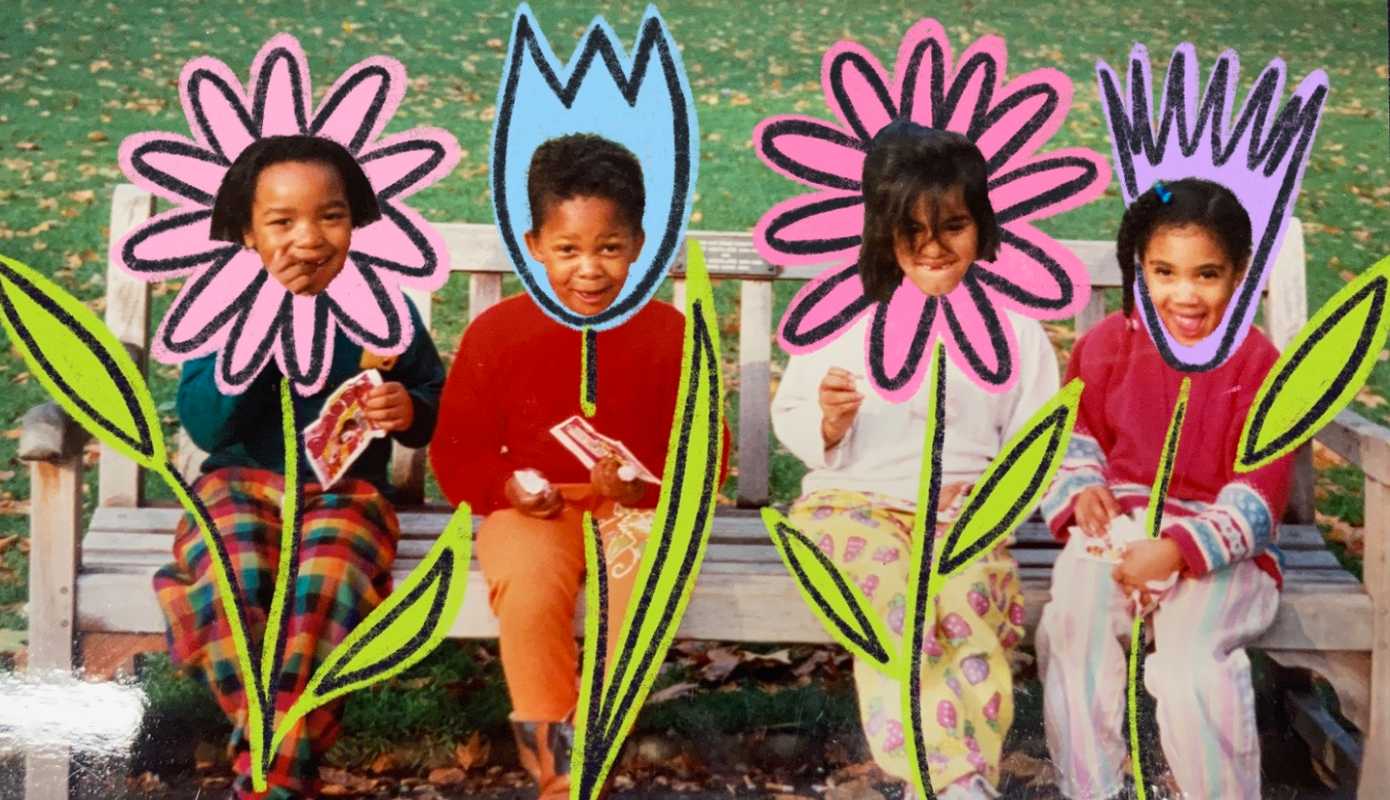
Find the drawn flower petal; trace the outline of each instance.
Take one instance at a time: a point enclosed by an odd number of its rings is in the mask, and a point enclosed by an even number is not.
[[[307,129],[307,111],[309,100],[309,77],[306,56],[296,38],[286,33],[274,37],[262,47],[253,63],[254,87],[252,97],[252,115],[262,137],[303,134]]]
[[[945,338],[948,354],[976,384],[990,392],[1004,392],[1016,383],[1018,375],[1016,366],[1018,351],[1010,323],[995,309],[995,301],[990,292],[976,277],[979,273],[971,269],[958,287],[943,299],[942,312],[951,335]]]
[[[321,333],[329,330],[327,305],[322,295],[312,296],[288,295],[289,317],[280,327],[280,346],[276,353],[277,362],[291,381],[301,387],[301,394],[312,394],[322,388],[327,376],[327,365],[331,362],[333,335],[325,336]]]
[[[270,279],[261,282],[260,287],[244,312],[238,315],[233,322],[226,344],[218,356],[217,384],[224,393],[237,394],[246,387],[263,367],[274,349],[281,325],[285,323],[290,312],[289,293],[276,280]]]
[[[753,231],[755,246],[763,257],[772,262],[786,264],[808,264],[854,257],[860,244],[863,219],[863,199],[858,192],[848,194],[826,191],[792,198],[776,205],[760,219]]]
[[[383,354],[392,354],[403,352],[410,338],[411,322],[402,292],[389,289],[371,269],[359,267],[354,258],[349,258],[342,271],[325,290],[327,310],[344,328],[348,335],[360,344]]]
[[[866,49],[854,42],[841,42],[832,47],[825,55],[822,68],[822,82],[827,98],[833,100],[833,109],[847,130],[852,130],[865,144],[882,128],[898,115],[885,78],[885,71],[874,56]]]
[[[1033,71],[1012,81],[1000,92],[994,105],[985,115],[976,142],[987,159],[991,174],[1012,168],[1021,161],[1030,157],[1058,131],[1072,103],[1073,85],[1063,72],[1049,68]]]
[[[311,133],[336,140],[355,154],[379,134],[394,113],[405,93],[406,84],[404,67],[397,60],[383,56],[378,56],[364,60],[343,74],[329,91],[315,115],[310,128]]]
[[[177,208],[157,215],[118,240],[113,244],[111,254],[128,272],[145,281],[165,280],[182,276],[239,248],[236,244],[210,240],[209,235],[210,208],[190,211],[185,208]]]
[[[138,185],[175,204],[211,206],[228,166],[216,153],[186,137],[164,132],[146,132],[128,137],[121,143],[118,158],[122,168]]]
[[[868,377],[880,395],[890,402],[898,403],[906,401],[917,391],[925,375],[926,355],[933,336],[939,333],[941,298],[924,296],[911,282],[904,281],[887,303],[876,303],[868,337],[867,348]]]
[[[943,95],[951,67],[952,55],[949,39],[940,23],[933,19],[924,19],[913,25],[901,43],[894,71],[895,79],[893,95],[898,98],[900,116],[930,127],[934,121],[934,108]]]
[[[1051,152],[1035,157],[1007,172],[993,175],[989,183],[989,196],[1000,225],[1052,216],[1077,207],[1101,195],[1109,181],[1108,163],[1095,153],[1079,147]]]
[[[204,270],[185,283],[161,323],[155,339],[154,356],[162,362],[171,363],[205,354],[219,347],[228,337],[227,325],[239,314],[245,313],[259,291],[262,282],[269,278],[256,252],[248,250],[238,250]]]
[[[803,287],[790,303],[779,328],[779,339],[782,347],[789,353],[803,353],[818,349],[856,321],[872,305],[872,301],[864,295],[856,264],[829,269]]]
[[[229,163],[258,137],[259,132],[250,114],[240,83],[234,74],[222,61],[209,57],[202,57],[190,61],[183,69],[180,80],[180,93],[184,110],[196,139]]]
[[[999,36],[985,36],[977,40],[961,55],[958,65],[941,103],[934,108],[934,126],[961,132],[974,142],[984,131],[989,109],[1007,67],[1007,48]]]
[[[380,220],[354,232],[351,252],[361,265],[390,271],[403,278],[415,279],[407,282],[432,290],[442,285],[448,274],[447,262],[441,263],[441,258],[447,258],[447,250],[437,232],[414,210],[389,202],[379,205],[383,216]]]
[[[864,155],[868,145],[856,138],[819,120],[808,117],[775,117],[764,121],[753,130],[753,138],[764,161],[775,170],[792,179],[810,186],[859,191],[859,181],[864,172]]]
[[[1016,223],[1001,229],[1001,248],[995,262],[977,262],[969,271],[980,283],[994,290],[1003,306],[1037,319],[1061,319],[1075,314],[1088,301],[1090,290],[1089,275],[1080,259],[1073,251],[1027,224]]]
[[[456,140],[448,132],[435,128],[417,128],[381,141],[359,156],[359,161],[376,192],[379,200],[403,198],[449,174],[460,160],[460,153]]]

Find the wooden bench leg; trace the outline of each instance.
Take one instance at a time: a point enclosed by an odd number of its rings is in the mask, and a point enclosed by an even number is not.
[[[122,675],[133,678],[135,674],[135,657],[145,653],[165,651],[165,640],[162,635],[156,634],[94,632],[82,634],[80,638],[80,647],[83,678],[90,680],[110,681]]]
[[[73,635],[75,628],[75,591],[81,518],[82,464],[79,455],[56,462],[36,461],[30,463],[31,487],[29,593],[29,636],[27,668],[31,673],[69,672],[73,665]],[[69,793],[70,754],[66,747],[26,753],[25,800],[67,800]]]
[[[1373,604],[1373,636],[1372,643],[1369,712],[1358,796],[1365,799],[1390,797],[1390,541],[1390,487],[1367,476],[1365,483],[1365,555],[1363,565],[1364,582]]]

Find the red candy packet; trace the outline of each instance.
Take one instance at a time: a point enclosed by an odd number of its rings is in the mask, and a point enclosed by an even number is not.
[[[576,414],[552,427],[550,431],[560,444],[576,456],[586,468],[591,468],[602,458],[614,457],[636,472],[635,478],[660,486],[661,478],[645,466],[622,442],[598,433],[588,421]]]
[[[382,383],[381,375],[374,368],[359,374],[343,384],[326,399],[320,416],[302,431],[309,463],[323,488],[328,490],[340,479],[375,439],[386,436],[386,431],[375,428],[366,418],[366,398],[371,391]]]

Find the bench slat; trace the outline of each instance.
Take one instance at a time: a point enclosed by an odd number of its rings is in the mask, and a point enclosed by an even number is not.
[[[831,641],[804,605],[792,581],[774,564],[710,564],[703,570],[679,633],[683,638],[744,641],[825,643]],[[1372,636],[1370,598],[1355,586],[1291,586],[1284,592],[1276,621],[1256,645],[1267,649],[1310,650],[1369,650]],[[79,580],[78,626],[85,632],[112,631],[157,633],[163,631],[163,620],[150,586],[151,568],[135,572],[113,573],[85,572]],[[449,635],[456,638],[487,638],[497,636],[496,622],[487,608],[485,583],[476,570],[470,576],[463,607]],[[1042,573],[1025,569],[1024,588],[1028,626],[1034,628],[1048,596]],[[405,575],[399,568],[395,572],[398,580]]]

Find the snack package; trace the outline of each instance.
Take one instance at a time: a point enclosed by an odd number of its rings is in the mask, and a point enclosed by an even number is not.
[[[617,458],[623,465],[619,473],[623,480],[639,479],[660,486],[661,478],[649,469],[621,442],[598,433],[585,418],[575,415],[552,427],[550,431],[559,443],[576,456],[586,468],[592,468],[599,460],[609,457]]]
[[[365,404],[367,395],[383,381],[375,369],[362,372],[342,385],[325,401],[321,415],[302,431],[309,463],[323,488],[328,490],[340,479],[375,439],[387,436],[386,431],[373,427],[366,417]]]
[[[536,495],[546,491],[551,485],[537,470],[527,469],[525,470],[516,470],[513,474],[522,490],[531,495]]]
[[[1112,564],[1119,564],[1125,548],[1130,543],[1143,540],[1146,536],[1144,529],[1144,516],[1142,511],[1136,511],[1128,515],[1118,516],[1111,520],[1108,532],[1101,536],[1094,537],[1088,536],[1077,526],[1071,526],[1068,531],[1072,537],[1079,537],[1083,543],[1083,556],[1089,559]]]

